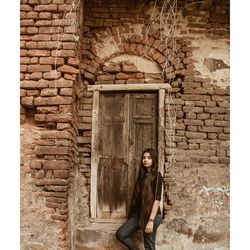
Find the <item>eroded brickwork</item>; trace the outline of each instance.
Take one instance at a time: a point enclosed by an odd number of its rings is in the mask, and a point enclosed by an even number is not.
[[[165,183],[164,210],[165,218],[157,236],[157,245],[159,249],[229,249],[229,114],[229,1],[207,1],[195,4],[194,1],[178,1],[178,8],[174,5],[169,5],[163,11],[168,11],[170,6],[176,10],[176,15],[170,15],[168,18],[158,15],[167,1],[149,1],[87,1],[83,2],[70,0],[21,0],[21,124],[23,140],[30,142],[22,144],[21,178],[22,182],[21,190],[22,244],[22,249],[49,249],[71,249],[120,249],[120,245],[115,239],[113,233],[117,226],[103,227],[90,226],[89,216],[90,210],[90,180],[93,96],[87,89],[87,85],[97,84],[168,83],[172,86],[165,99],[165,156],[164,177]],[[39,199],[39,213],[33,201]]]

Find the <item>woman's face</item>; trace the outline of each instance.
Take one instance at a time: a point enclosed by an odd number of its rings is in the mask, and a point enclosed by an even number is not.
[[[143,155],[142,160],[143,166],[147,168],[152,166],[153,162],[152,158],[150,154],[151,153],[145,152]]]

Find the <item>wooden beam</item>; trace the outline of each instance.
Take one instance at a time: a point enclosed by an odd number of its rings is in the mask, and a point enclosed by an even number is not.
[[[165,155],[165,125],[165,89],[160,89],[159,92],[159,101],[158,105],[159,115],[158,134],[158,164],[159,164],[158,168],[164,179],[164,173]],[[162,189],[162,193],[160,205],[161,210],[163,216],[164,211],[163,210],[163,187]]]
[[[163,84],[114,84],[96,85],[88,85],[87,88],[88,91],[92,91],[96,90],[101,91],[150,91],[154,90],[167,89],[171,88],[170,84],[166,84],[162,83]]]
[[[93,100],[92,121],[92,131],[91,152],[91,175],[90,196],[90,206],[91,218],[96,218],[97,214],[97,173],[99,157],[98,153],[99,133],[99,91],[94,91],[93,96]]]

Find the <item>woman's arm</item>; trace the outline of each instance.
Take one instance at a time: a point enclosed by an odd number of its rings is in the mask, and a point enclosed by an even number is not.
[[[159,208],[160,202],[159,200],[155,200],[153,204],[153,205],[149,219],[145,229],[146,234],[147,233],[152,233],[153,231],[153,224],[154,220]]]

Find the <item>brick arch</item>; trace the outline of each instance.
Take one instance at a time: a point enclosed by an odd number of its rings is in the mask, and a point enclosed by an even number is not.
[[[179,39],[169,38],[166,44],[166,40],[160,40],[160,33],[158,30],[150,29],[147,33],[145,25],[141,27],[141,34],[132,27],[125,26],[123,27],[108,28],[104,31],[100,31],[94,34],[94,42],[92,36],[92,41],[87,50],[83,50],[86,62],[81,70],[81,72],[85,79],[89,81],[90,84],[94,84],[96,80],[96,76],[106,62],[117,56],[126,54],[129,55],[134,55],[149,59],[157,64],[160,68],[163,74],[163,81],[167,81],[174,78],[176,74],[183,74],[184,67],[183,60],[179,55],[183,54],[185,43]]]

